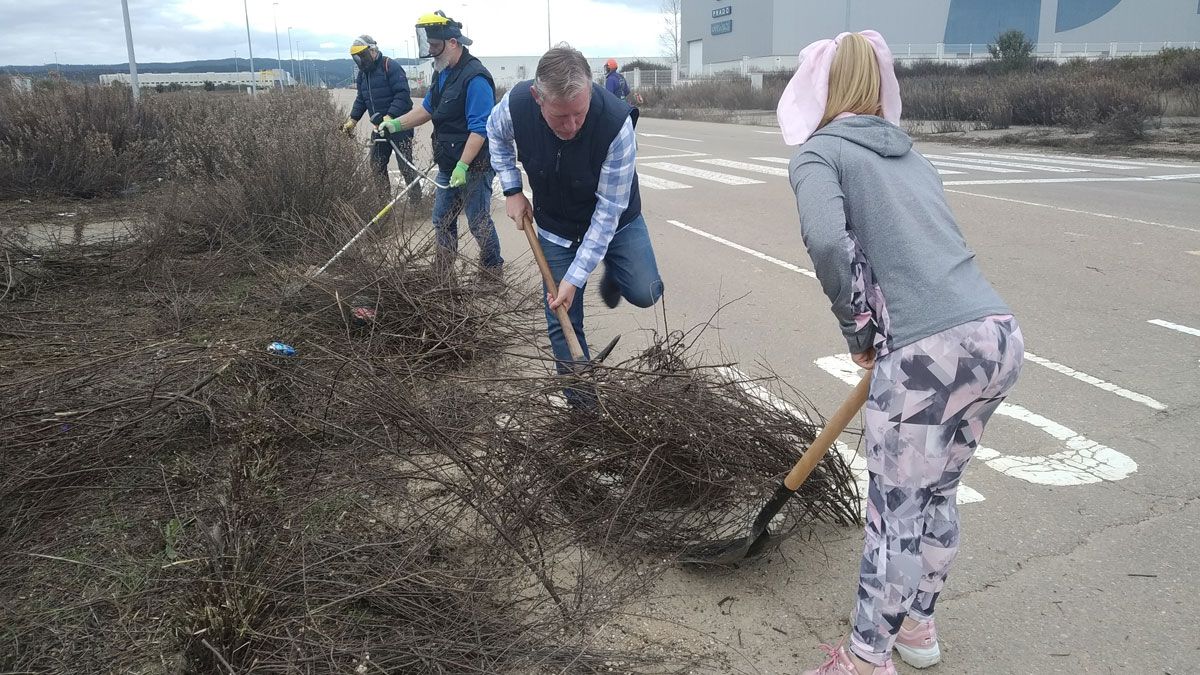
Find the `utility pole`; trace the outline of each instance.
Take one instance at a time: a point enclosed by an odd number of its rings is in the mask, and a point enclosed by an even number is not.
[[[128,0],[122,0],[122,6],[127,45],[132,94],[134,102],[138,101],[140,92],[137,66],[134,49],[128,5]]]
[[[240,72],[240,67],[238,59],[237,51],[235,48],[234,53],[235,77],[234,81],[238,91],[241,91]]]
[[[274,28],[277,51],[277,63],[279,79],[279,86],[281,90],[284,88],[284,80],[282,64],[278,29],[277,12],[278,2],[273,2],[273,16]]]
[[[844,32],[849,32],[851,24],[851,12],[852,0],[845,0]]]
[[[289,26],[287,29],[289,41],[289,50],[291,65],[291,73],[293,81],[293,86],[298,86],[298,73],[296,65],[295,51],[293,45],[293,39],[292,32],[293,28]]]
[[[252,91],[252,96],[257,94],[257,79],[254,64],[252,44],[248,14],[248,0],[243,0],[245,17],[249,56],[249,70],[251,79]]]
[[[547,9],[546,13],[547,25],[547,50],[551,49],[551,25],[550,4],[550,0],[547,0]]]

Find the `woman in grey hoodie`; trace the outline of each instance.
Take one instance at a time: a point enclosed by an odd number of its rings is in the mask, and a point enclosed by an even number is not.
[[[801,64],[780,101],[777,114],[787,143],[801,146],[789,167],[804,241],[853,359],[872,379],[864,416],[869,481],[865,543],[849,646],[827,647],[830,658],[812,675],[893,674],[892,649],[914,667],[927,667],[941,660],[933,619],[935,603],[958,549],[959,534],[956,490],[989,418],[1019,378],[1024,346],[1016,319],[979,270],[947,204],[937,172],[912,146],[912,140],[898,127],[900,99],[890,51],[878,32],[864,31],[814,43],[801,52]]]

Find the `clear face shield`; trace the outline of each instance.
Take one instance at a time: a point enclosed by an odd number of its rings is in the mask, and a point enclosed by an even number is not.
[[[444,47],[444,41],[434,38],[432,46],[429,34],[429,27],[421,26],[416,26],[416,35],[418,54],[418,58],[434,58],[440,55]],[[432,28],[439,29],[441,26]]]
[[[352,55],[352,58],[357,67],[361,70],[367,70],[374,62],[374,57],[372,53],[372,48],[368,48]]]

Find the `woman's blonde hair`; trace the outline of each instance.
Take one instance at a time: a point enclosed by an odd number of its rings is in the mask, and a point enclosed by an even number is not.
[[[881,91],[881,76],[877,57],[871,43],[861,35],[852,32],[841,40],[830,68],[827,106],[818,128],[823,127],[839,115],[846,112],[856,114],[882,116]]]

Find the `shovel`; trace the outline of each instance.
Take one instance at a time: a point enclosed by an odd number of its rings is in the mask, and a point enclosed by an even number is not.
[[[773,495],[752,522],[749,535],[730,540],[703,543],[689,548],[680,556],[680,562],[700,566],[733,566],[746,559],[754,557],[767,550],[770,539],[769,524],[801,486],[819,463],[847,425],[857,414],[868,398],[871,375],[869,371],[827,422],[817,437],[798,460]]]
[[[577,338],[566,307],[560,306],[555,311],[555,315],[563,331],[572,361],[571,368],[576,375],[584,373],[591,367],[604,361],[613,350],[620,339],[620,335],[615,336],[597,355],[590,363],[586,362],[582,347]],[[522,214],[522,229],[525,233],[548,292],[557,297],[558,288],[541,247],[535,225],[527,214]]]

